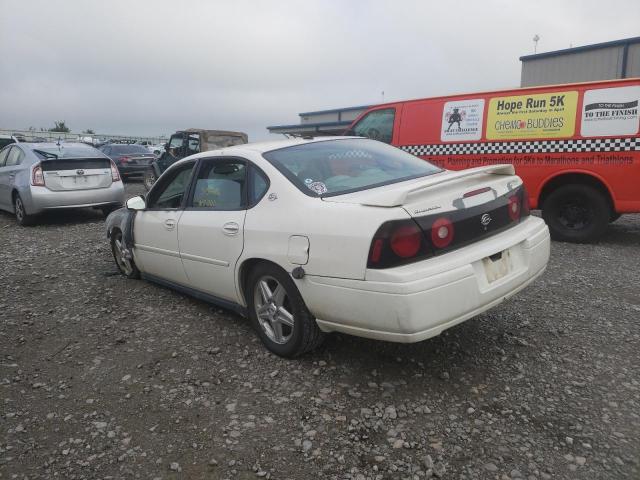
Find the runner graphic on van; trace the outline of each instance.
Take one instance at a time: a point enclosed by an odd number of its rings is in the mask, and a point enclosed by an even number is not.
[[[449,132],[454,124],[454,123],[457,124],[457,127],[459,131],[461,128],[461,123],[463,119],[464,111],[461,115],[458,108],[454,108],[452,113],[449,114],[448,118],[449,126],[446,131]]]

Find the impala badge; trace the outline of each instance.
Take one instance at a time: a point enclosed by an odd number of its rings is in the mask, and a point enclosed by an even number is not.
[[[491,216],[487,213],[486,213],[484,214],[483,214],[480,221],[485,231],[487,230],[488,226],[492,220]]]

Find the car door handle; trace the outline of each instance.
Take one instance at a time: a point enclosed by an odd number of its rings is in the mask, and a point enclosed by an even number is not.
[[[174,219],[166,219],[164,223],[166,229],[171,230],[175,228],[176,223]]]
[[[10,174],[9,177],[9,179],[14,179],[16,175],[17,174]]]
[[[238,234],[238,233],[240,229],[239,225],[235,222],[228,222],[223,225],[222,229],[224,234],[227,235],[232,236]]]

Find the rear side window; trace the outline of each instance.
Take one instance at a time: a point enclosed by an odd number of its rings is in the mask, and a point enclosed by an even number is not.
[[[0,167],[6,166],[5,165],[7,156],[9,152],[10,148],[5,148],[0,151]]]
[[[249,201],[249,205],[252,206],[258,203],[265,194],[269,187],[269,180],[261,171],[254,167],[251,167],[250,172],[250,182]]]
[[[358,136],[362,136],[387,143],[391,143],[393,134],[393,130],[395,115],[395,109],[391,108],[387,109],[375,110],[365,115],[353,128],[354,135]]]
[[[19,148],[13,147],[12,147],[8,156],[7,157],[5,166],[11,166],[18,165],[21,163],[23,156],[24,158],[24,154]]]
[[[246,204],[246,165],[243,161],[235,160],[212,160],[203,162],[199,170],[193,191],[193,197],[189,206],[193,208],[204,208],[218,210],[236,210],[243,209]]]

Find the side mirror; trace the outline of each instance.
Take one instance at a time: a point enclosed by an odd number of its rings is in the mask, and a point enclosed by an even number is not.
[[[143,197],[141,196],[137,196],[131,198],[127,200],[126,204],[126,208],[130,210],[136,210],[134,211],[143,210],[146,208],[146,203]]]
[[[169,143],[166,143],[165,142],[164,147],[165,152],[169,152]]]

